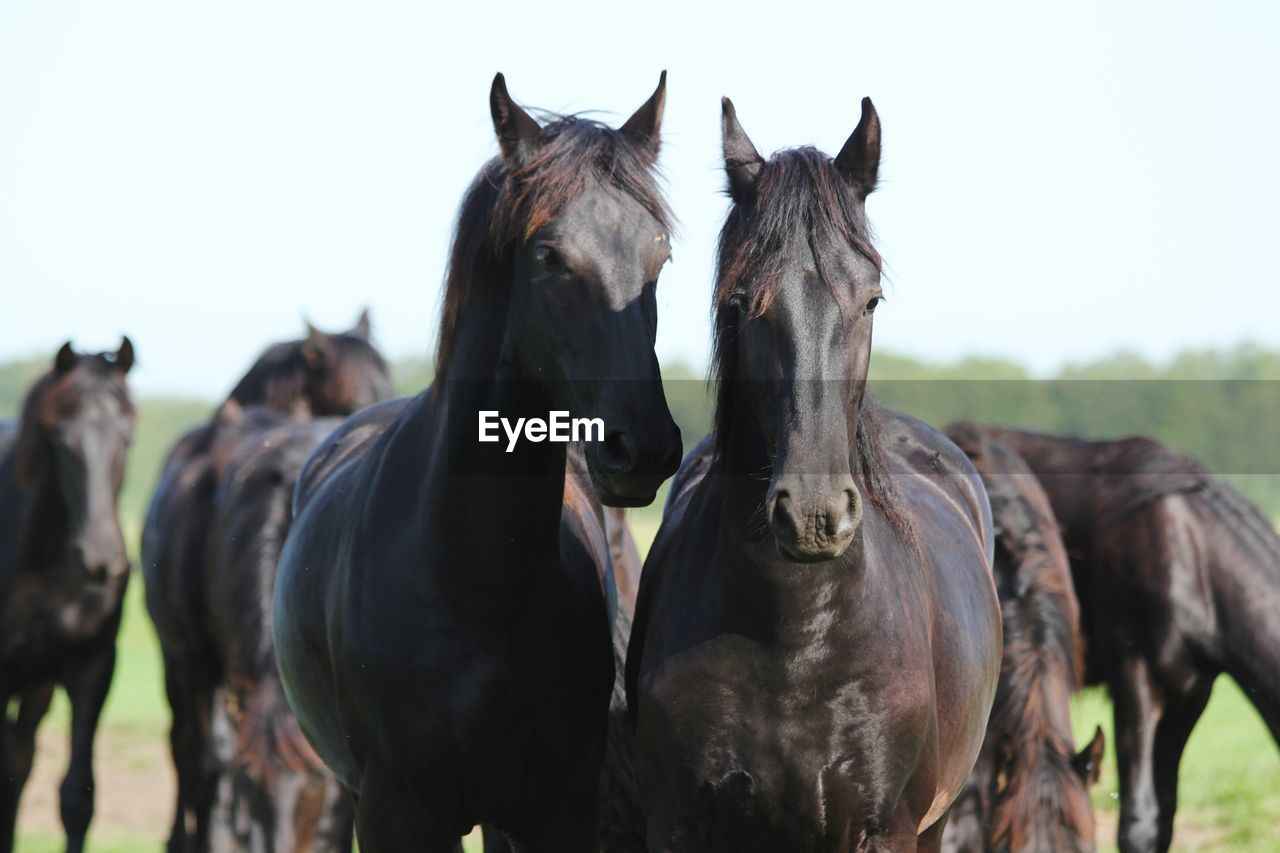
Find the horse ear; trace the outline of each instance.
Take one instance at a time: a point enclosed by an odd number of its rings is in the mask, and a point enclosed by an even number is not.
[[[1105,752],[1105,737],[1100,726],[1096,728],[1094,737],[1086,747],[1072,759],[1073,768],[1088,786],[1097,783],[1100,777],[1102,760]]]
[[[216,413],[214,418],[216,426],[227,427],[237,424],[243,420],[244,416],[244,409],[242,405],[233,398],[229,398],[221,404]]]
[[[122,336],[121,344],[116,353],[114,359],[114,367],[122,374],[127,374],[131,369],[135,361],[135,354],[133,344],[128,336]]]
[[[880,159],[881,143],[881,129],[878,115],[869,97],[863,97],[861,104],[861,117],[857,126],[835,159],[836,168],[866,197],[875,189]]]
[[[495,77],[491,88],[490,101],[492,119],[503,157],[511,166],[520,166],[542,142],[541,126],[512,99],[508,92],[503,73],[499,72]]]
[[[74,369],[78,361],[78,357],[72,347],[72,343],[68,339],[57,352],[54,362],[54,367],[55,373],[61,375],[69,372]]]
[[[307,364],[312,368],[319,368],[327,361],[332,354],[333,346],[329,336],[307,322],[307,338],[301,343],[300,351]]]
[[[641,147],[652,159],[656,159],[661,144],[660,131],[665,105],[666,71],[662,70],[658,85],[651,97],[626,121],[619,131]]]
[[[347,334],[365,341],[369,341],[371,336],[371,322],[368,307],[363,307],[354,327]]]
[[[763,169],[765,162],[739,123],[733,103],[728,97],[722,97],[722,139],[723,153],[730,197],[737,203],[742,203],[749,199],[753,193],[755,184]]]

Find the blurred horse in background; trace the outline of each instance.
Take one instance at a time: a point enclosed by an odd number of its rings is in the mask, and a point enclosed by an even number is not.
[[[304,339],[273,345],[259,357],[228,397],[238,413],[224,406],[210,422],[186,433],[170,452],[152,498],[142,536],[142,563],[148,611],[155,625],[164,657],[166,690],[173,716],[170,743],[178,780],[177,801],[169,845],[170,852],[208,850],[210,812],[215,796],[219,765],[213,746],[212,715],[214,692],[223,679],[225,665],[212,638],[209,620],[210,532],[220,467],[240,436],[271,421],[270,409],[302,421],[312,416],[343,415],[392,396],[386,361],[371,343],[368,313],[363,312],[352,330],[331,335],[309,326]]]
[[[348,797],[305,740],[280,686],[271,627],[272,594],[279,554],[292,521],[290,506],[297,477],[309,455],[340,422],[332,417],[297,424],[273,409],[265,408],[273,423],[255,425],[239,432],[218,471],[219,484],[211,528],[207,620],[214,651],[224,667],[214,717],[222,716],[227,740],[219,756],[222,769],[213,829],[213,848],[274,853],[347,851],[351,846],[351,812]],[[262,415],[228,400],[218,418],[225,425],[233,419],[251,423]]]
[[[114,673],[116,636],[130,568],[117,508],[136,413],[125,379],[134,362],[133,344],[125,337],[115,352],[76,354],[69,342],[58,351],[51,370],[36,381],[26,397],[19,422],[0,425],[0,712],[0,852],[13,849],[19,800],[34,760],[36,731],[59,684],[65,688],[72,707],[70,763],[61,788],[61,813],[69,851],[82,851],[94,808],[93,748],[98,721]]]
[[[1086,749],[1076,755],[1068,700],[1084,678],[1079,613],[1066,554],[1048,499],[1029,468],[1014,452],[988,437],[973,423],[955,423],[944,432],[965,452],[983,479],[990,500],[995,537],[994,575],[1002,612],[1004,648],[1000,680],[983,747],[969,783],[954,806],[944,837],[945,851],[1027,851],[1033,853],[1094,850],[1094,815],[1088,787],[1097,781],[1105,744],[1100,728]]]
[[[1280,540],[1271,524],[1229,485],[1213,476],[1199,463],[1145,437],[1092,441],[1010,429],[987,428],[984,433],[1020,454],[1038,478],[1061,525],[1082,615],[1087,684],[1105,683],[1113,702],[1121,803],[1118,844],[1125,853],[1168,850],[1172,839],[1177,799],[1178,767],[1187,739],[1205,707],[1216,676],[1225,672],[1237,681],[1280,743]]]

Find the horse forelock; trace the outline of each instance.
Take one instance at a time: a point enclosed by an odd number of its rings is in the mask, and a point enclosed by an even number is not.
[[[525,242],[586,190],[592,180],[613,188],[638,202],[650,216],[669,232],[675,221],[660,187],[652,153],[623,133],[601,123],[574,116],[558,116],[542,129],[542,144],[518,168],[512,168],[499,156],[485,165],[466,193],[458,214],[444,291],[436,354],[436,375],[443,375],[453,356],[462,306],[473,288],[483,286],[484,280],[509,264],[512,247]]]

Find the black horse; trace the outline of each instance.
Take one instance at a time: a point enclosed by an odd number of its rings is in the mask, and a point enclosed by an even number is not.
[[[1097,781],[1105,744],[1100,728],[1082,752],[1075,752],[1068,700],[1084,676],[1078,606],[1067,557],[1048,498],[1027,466],[1013,451],[985,435],[981,427],[968,422],[949,425],[945,433],[968,455],[981,476],[990,499],[996,538],[994,572],[1002,610],[1004,651],[1000,681],[983,748],[968,785],[954,806],[943,840],[947,851],[1027,851],[1033,853],[1094,850],[1094,814],[1088,787]]]
[[[72,706],[70,766],[61,788],[61,812],[69,851],[82,851],[94,806],[93,748],[98,719],[114,673],[116,636],[130,568],[116,508],[136,416],[125,379],[134,361],[133,345],[126,337],[116,353],[77,354],[68,342],[57,353],[52,370],[37,380],[25,399],[19,423],[0,425],[0,707],[4,712],[0,743],[0,852],[12,850],[19,799],[33,763],[36,731],[59,683],[65,688]],[[9,713],[16,699],[16,717]]]
[[[340,422],[330,417],[297,424],[268,406],[242,411],[230,400],[218,416],[231,446],[218,473],[219,483],[210,533],[210,569],[207,577],[208,625],[213,647],[223,667],[220,698],[213,713],[227,721],[219,801],[212,827],[214,847],[279,853],[351,850],[351,810],[345,793],[307,743],[285,699],[277,671],[271,627],[271,599],[279,555],[292,519],[290,506],[297,477],[308,456]]]
[[[1209,698],[1214,680],[1224,671],[1239,683],[1280,744],[1280,646],[1275,617],[1280,611],[1280,538],[1266,519],[1226,483],[1216,479],[1200,464],[1147,438],[1093,441],[988,427],[986,434],[1019,452],[1042,483],[1062,528],[1081,610],[1086,649],[1085,682],[1106,685],[1113,702],[1121,803],[1118,841],[1121,851],[1165,851],[1173,838],[1179,762],[1186,743]]]
[[[724,155],[733,205],[721,235],[715,306],[717,405],[714,432],[686,462],[644,570],[627,665],[628,700],[637,718],[637,767],[650,851],[814,851],[938,849],[949,808],[975,765],[993,698],[1000,662],[1001,622],[990,570],[991,520],[984,487],[966,457],[945,438],[915,419],[878,409],[864,393],[871,346],[872,314],[881,299],[878,256],[867,238],[864,202],[876,182],[881,126],[868,98],[857,128],[834,160],[812,148],[785,150],[764,161],[739,125],[731,102],[723,100]]]
[[[499,74],[489,100],[502,155],[486,165],[462,202],[446,286],[434,384],[417,398],[377,406],[351,419],[307,464],[296,497],[296,519],[281,560],[274,605],[277,654],[286,692],[310,741],[355,796],[357,836],[363,851],[452,851],[475,823],[496,828],[524,851],[595,851],[597,843],[597,783],[614,671],[610,642],[611,570],[603,513],[592,493],[609,505],[646,505],[679,462],[680,436],[665,404],[655,352],[657,276],[668,258],[668,214],[653,175],[666,83],[618,130],[578,118],[558,118],[543,128],[511,99]],[[509,419],[546,416],[553,409],[604,420],[604,439],[585,445],[585,466],[571,464],[566,444],[546,441],[479,443],[478,411],[494,411]]]
[[[220,767],[212,745],[211,717],[214,691],[224,678],[225,665],[210,632],[208,592],[211,576],[209,535],[219,470],[238,437],[248,429],[275,421],[270,409],[302,420],[314,415],[344,415],[391,396],[387,365],[371,342],[368,314],[363,312],[352,330],[332,335],[308,326],[304,339],[274,345],[261,355],[232,391],[228,400],[249,417],[222,422],[229,409],[183,436],[171,451],[152,498],[142,536],[142,563],[148,611],[155,625],[163,653],[167,695],[172,711],[171,748],[178,779],[177,800],[169,844],[170,852],[208,849],[210,815]]]

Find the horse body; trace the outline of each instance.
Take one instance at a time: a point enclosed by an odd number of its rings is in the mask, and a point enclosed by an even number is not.
[[[970,463],[949,441],[916,419],[881,410],[864,397],[873,311],[881,299],[878,257],[866,237],[864,200],[874,186],[879,158],[879,121],[868,99],[857,129],[834,160],[811,148],[785,150],[766,161],[742,131],[731,103],[724,99],[724,159],[734,205],[722,231],[716,299],[717,410],[714,434],[685,462],[643,572],[627,663],[627,699],[636,718],[638,778],[651,851],[937,850],[947,814],[979,752],[998,674],[1001,625],[990,571],[991,517],[982,484]]]
[[[362,447],[345,447],[346,460],[300,508],[297,527],[310,535],[292,538],[283,565],[308,567],[280,578],[280,602],[324,601],[290,616],[280,608],[279,655],[304,730],[344,783],[364,800],[381,796],[370,784],[382,769],[403,777],[421,801],[400,806],[431,811],[433,822],[456,837],[483,821],[514,835],[528,838],[540,824],[571,821],[587,793],[594,797],[594,774],[603,737],[598,713],[611,685],[609,629],[600,569],[608,566],[607,539],[581,471],[565,471],[566,455],[545,444],[520,462],[533,466],[521,477],[448,477],[421,457],[449,427],[439,421],[429,396],[376,408],[351,420],[351,428],[367,432],[369,423],[400,408],[402,415],[382,434],[367,434]],[[529,506],[533,519],[496,540],[478,506]],[[333,664],[323,670],[294,661],[319,644],[330,646]],[[444,566],[448,571],[404,575],[385,566]],[[418,513],[439,518],[442,535],[424,536]],[[387,537],[386,524],[401,523],[410,536]],[[387,802],[376,819],[394,823],[393,807]],[[322,558],[329,554],[352,555],[349,565]],[[487,542],[484,561],[472,556],[477,542]],[[451,456],[447,465],[467,466],[466,457]],[[371,514],[370,507],[393,507],[399,512]],[[401,626],[387,642],[387,626]]]
[[[542,127],[512,101],[499,74],[489,100],[503,156],[487,165],[463,201],[448,274],[435,384],[415,399],[383,404],[352,418],[317,452],[302,475],[295,499],[296,518],[277,577],[274,629],[284,686],[306,736],[355,797],[357,833],[362,849],[451,851],[476,822],[508,836],[518,850],[595,851],[597,843],[597,787],[613,669],[610,639],[613,593],[608,537],[596,495],[611,505],[644,505],[679,461],[679,435],[665,406],[653,347],[656,277],[667,257],[667,214],[652,178],[665,85],[619,130],[569,117]],[[543,417],[554,408],[604,419],[605,439],[572,454],[564,443],[524,441],[513,448],[477,441],[477,412],[497,411],[505,418]]]
[[[214,712],[228,716],[230,743],[226,751],[215,831],[223,833],[213,846],[265,851],[350,850],[350,810],[346,795],[305,741],[285,700],[276,667],[270,620],[272,595],[279,554],[291,523],[290,503],[296,479],[308,455],[339,423],[331,418],[302,423],[278,423],[284,418],[276,413],[276,424],[250,429],[234,444],[221,475],[210,532],[210,571],[206,579],[209,633],[223,670],[223,695]]]
[[[212,420],[186,433],[171,449],[150,504],[142,536],[142,560],[148,612],[156,628],[165,662],[166,691],[173,715],[170,743],[178,779],[177,803],[169,843],[170,851],[207,850],[220,763],[213,747],[212,714],[215,692],[225,676],[225,661],[212,634],[210,588],[214,578],[210,557],[210,533],[220,479],[234,448],[246,435],[289,418],[303,421],[316,414],[346,414],[367,403],[391,396],[385,361],[371,344],[368,316],[362,313],[355,327],[344,333],[326,334],[309,326],[306,338],[272,346],[254,363]]]
[[[947,427],[946,434],[968,455],[981,476],[990,499],[996,539],[994,571],[1002,610],[1004,652],[1000,681],[983,748],[971,778],[948,823],[943,847],[949,851],[1017,850],[1034,851],[1093,850],[1094,823],[1088,785],[1097,781],[1104,745],[1100,728],[1085,750],[1075,754],[1068,702],[1083,676],[1079,607],[1073,590],[1069,564],[1048,499],[1028,467],[1014,452],[988,437],[974,424],[962,423]]]
[[[67,343],[59,352],[52,371],[36,382],[26,398],[20,423],[0,429],[0,637],[0,706],[6,709],[0,733],[0,850],[12,850],[18,803],[34,758],[35,734],[59,683],[65,688],[72,705],[71,760],[61,790],[61,811],[69,851],[82,851],[93,812],[93,747],[98,718],[114,671],[116,637],[129,566],[116,508],[135,413],[124,378],[133,364],[133,346],[126,338],[117,352],[78,356]],[[17,715],[11,720],[7,708],[16,699]]]
[[[1238,681],[1280,743],[1280,632],[1273,617],[1280,609],[1280,540],[1266,520],[1228,485],[1216,480],[1201,465],[1146,438],[1097,442],[989,427],[987,433],[1018,452],[1039,478],[1060,521],[1080,602],[1086,645],[1086,681],[1106,684],[1113,701],[1121,796],[1119,844],[1123,851],[1167,850],[1172,838],[1177,792],[1177,771],[1184,745],[1207,702],[1215,676],[1225,671]]]
[[[873,506],[865,510],[863,539],[830,564],[798,570],[765,549],[743,542],[737,514],[726,509],[748,484],[711,473],[709,464],[671,508],[644,570],[643,627],[631,640],[645,643],[634,690],[642,711],[639,722],[640,775],[654,850],[847,850],[908,845],[940,820],[966,780],[980,747],[991,692],[967,674],[991,671],[991,580],[983,555],[989,536],[983,493],[966,461],[926,426],[903,415],[885,412],[883,445],[895,454],[888,464],[917,478],[909,497],[914,523],[933,534],[918,547],[894,534],[892,523]],[[656,742],[678,736],[680,760],[664,767]],[[956,551],[971,557],[957,563]]]

